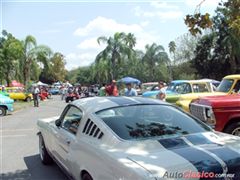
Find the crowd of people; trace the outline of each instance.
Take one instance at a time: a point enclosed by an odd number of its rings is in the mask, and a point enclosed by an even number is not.
[[[121,95],[126,96],[138,96],[137,90],[134,88],[132,83],[126,83],[126,88],[125,88],[123,93],[120,93],[119,91],[115,80],[112,80],[112,83],[109,85],[103,84],[99,91],[98,95],[101,96],[117,96]],[[157,96],[158,99],[165,101],[166,91],[165,92],[166,88],[165,83],[162,81],[160,81],[158,82],[159,92]]]
[[[125,88],[120,88],[117,86],[117,82],[114,80],[112,80],[111,84],[105,84],[104,82],[100,88],[99,85],[86,86],[82,86],[80,85],[72,86],[62,85],[59,89],[59,93],[61,96],[61,100],[65,100],[68,95],[69,97],[69,94],[73,94],[76,98],[74,99],[84,98],[82,97],[101,96],[126,96],[130,97],[134,96],[138,96],[137,90],[136,89],[132,83],[127,83],[125,84]],[[50,96],[51,94],[48,89],[48,88],[44,87],[34,86],[32,90],[34,104],[35,108],[39,106],[39,97],[42,91],[47,92]],[[166,92],[165,91],[165,84],[162,80],[158,82],[159,92],[157,98],[161,100],[165,101]]]

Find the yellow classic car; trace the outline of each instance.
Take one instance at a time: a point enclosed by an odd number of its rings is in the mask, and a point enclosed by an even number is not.
[[[191,93],[185,94],[180,96],[178,101],[176,102],[176,106],[177,105],[186,111],[189,112],[189,106],[192,101],[202,97],[215,95],[223,95],[236,93],[240,91],[240,74],[235,74],[237,75],[229,75],[223,78],[220,84],[217,88],[215,92],[211,92],[195,93]]]
[[[8,93],[10,98],[16,100],[21,100],[29,102],[30,101],[34,98],[33,97],[31,93],[28,93],[24,91],[24,88],[18,87],[7,87],[5,88]]]

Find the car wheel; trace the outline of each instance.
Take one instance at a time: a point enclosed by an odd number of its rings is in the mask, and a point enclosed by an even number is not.
[[[227,127],[224,131],[226,133],[232,134],[233,135],[240,136],[240,121],[238,122],[233,123],[228,126]]]
[[[29,98],[28,96],[25,100],[26,102],[30,102],[31,100],[30,96]]]
[[[66,101],[67,104],[69,102],[69,98],[67,96]]]
[[[5,107],[0,107],[0,116],[5,116],[7,111]]]
[[[47,151],[45,145],[42,135],[40,133],[39,138],[39,152],[41,160],[44,165],[47,165],[53,163],[53,161],[51,157]]]
[[[82,177],[82,180],[93,180],[91,176],[87,173],[84,173]]]

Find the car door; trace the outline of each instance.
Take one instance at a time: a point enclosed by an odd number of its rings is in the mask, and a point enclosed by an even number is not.
[[[17,89],[15,89],[14,92],[15,96],[14,94],[15,98],[15,99],[20,100],[24,100],[24,96],[25,96],[23,92],[21,90]]]
[[[75,106],[71,105],[69,105],[67,110],[65,112],[61,117],[61,124],[58,129],[58,132],[56,138],[57,138],[56,148],[55,152],[58,160],[63,167],[68,171],[69,171],[68,158],[69,149],[71,144],[71,142],[75,141],[77,132],[80,122],[82,118],[82,114],[83,114],[81,110]]]
[[[240,80],[237,80],[237,81],[234,86],[232,92],[233,93],[239,93],[240,95]]]

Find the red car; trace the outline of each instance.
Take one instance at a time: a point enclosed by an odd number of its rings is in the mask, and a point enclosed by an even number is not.
[[[65,99],[66,103],[73,101],[80,98],[79,94],[78,94],[74,92],[70,92],[69,94],[68,92]]]
[[[50,98],[50,94],[46,91],[45,90],[41,90],[40,94],[39,95],[39,96],[42,101],[46,99],[49,99]]]
[[[214,96],[204,97],[196,100],[190,104],[190,112],[195,116],[201,120],[214,127],[215,130],[235,135],[240,136],[240,94],[234,94],[232,95]]]

